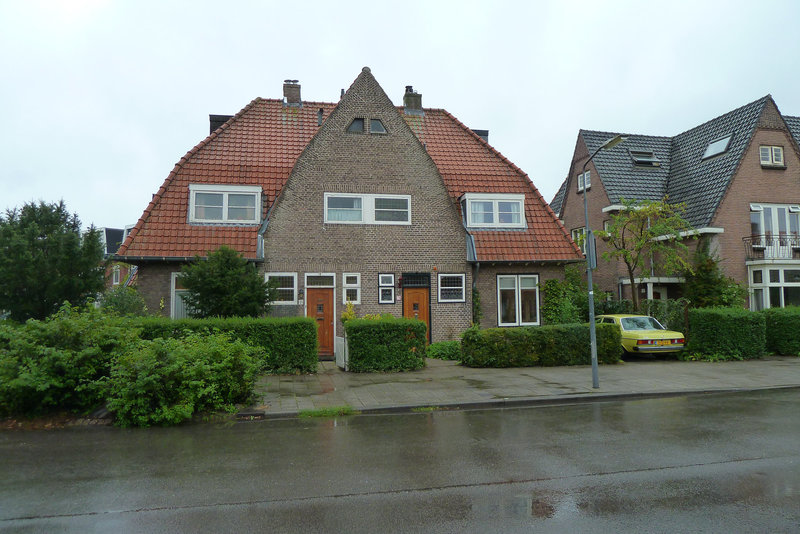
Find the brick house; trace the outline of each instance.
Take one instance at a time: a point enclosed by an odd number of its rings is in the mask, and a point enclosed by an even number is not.
[[[480,291],[483,327],[540,324],[540,282],[551,277],[563,278],[563,264],[581,260],[580,251],[527,176],[480,137],[443,109],[423,109],[420,94],[406,86],[403,108],[394,105],[366,67],[336,104],[302,101],[298,82],[286,80],[283,100],[257,98],[234,116],[211,116],[211,134],[176,164],[121,248],[117,258],[138,265],[138,286],[149,308],[177,318],[184,315],[178,273],[182,264],[226,244],[242,253],[279,287],[270,314],[281,316],[309,315],[318,318],[321,356],[331,356],[335,336],[342,336],[341,314],[347,301],[353,302],[358,315],[382,312],[425,320],[431,342],[452,339],[471,325],[474,288]]]
[[[725,273],[748,288],[751,310],[800,304],[800,161],[798,147],[800,136],[800,117],[783,116],[770,95],[762,98],[673,137],[627,135],[627,140],[613,149],[601,151],[588,166],[589,221],[592,228],[601,230],[610,214],[619,209],[622,199],[660,200],[667,195],[670,202],[686,202],[687,209],[685,216],[701,240],[705,240],[721,260],[721,266]],[[584,223],[582,169],[589,155],[617,133],[580,130],[569,174],[550,205],[574,236],[582,235]],[[672,298],[680,296],[682,278],[665,276],[656,265],[649,265],[649,272],[637,280],[640,296],[648,298]],[[606,244],[597,240],[598,265],[594,280],[602,288],[622,298],[631,295],[624,264],[609,263],[599,258]]]

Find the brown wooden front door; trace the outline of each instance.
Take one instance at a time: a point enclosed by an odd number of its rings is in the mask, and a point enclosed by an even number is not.
[[[421,320],[426,323],[427,329],[427,337],[430,342],[429,288],[424,287],[422,288],[403,288],[403,316],[406,318],[415,318]]]
[[[307,306],[307,316],[316,318],[318,327],[318,335],[319,353],[320,357],[329,357],[333,355],[334,351],[334,288],[307,288],[306,292]]]

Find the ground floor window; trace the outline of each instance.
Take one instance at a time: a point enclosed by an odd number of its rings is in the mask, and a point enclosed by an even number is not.
[[[465,274],[438,274],[438,285],[439,291],[438,298],[439,302],[465,302]]]
[[[297,303],[297,273],[281,272],[274,272],[270,273],[266,273],[266,278],[267,282],[273,282],[275,288],[273,304],[281,305],[291,305]]]
[[[173,272],[171,279],[171,302],[170,317],[173,319],[180,319],[189,317],[188,308],[184,300],[185,296],[188,292],[185,287],[181,284],[180,277],[181,272]]]
[[[391,304],[395,302],[394,283],[394,274],[386,273],[383,274],[379,274],[379,303],[384,304]]]
[[[342,275],[343,285],[343,304],[350,302],[354,304],[360,304],[361,288],[360,273],[343,273]]]
[[[520,275],[497,275],[498,325],[505,326],[539,325],[539,315],[538,302],[539,298],[538,287],[538,275],[518,274]]]
[[[774,265],[751,266],[749,279],[750,285],[750,304],[751,310],[756,311],[767,308],[793,306],[800,306],[800,265],[784,266]]]

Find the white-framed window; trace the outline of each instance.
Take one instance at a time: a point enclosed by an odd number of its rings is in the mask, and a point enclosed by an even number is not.
[[[180,278],[181,272],[173,272],[171,275],[171,295],[170,317],[173,319],[179,319],[189,317],[189,309],[183,298],[188,292],[185,287],[181,284]]]
[[[383,274],[379,274],[379,304],[391,304],[395,302],[395,292],[394,281],[395,279],[394,274],[385,273]]]
[[[438,276],[438,302],[465,302],[465,274],[446,274],[440,273]]]
[[[248,224],[256,224],[260,223],[261,205],[261,186],[255,186],[217,185],[205,184],[190,184],[189,221],[197,223]]]
[[[791,259],[793,255],[793,249],[800,247],[800,205],[770,204],[750,203],[751,247],[763,250],[765,259]]]
[[[783,266],[775,264],[755,265],[749,267],[750,275],[749,283],[750,297],[750,306],[752,311],[758,311],[762,309],[800,305],[800,268],[796,265],[789,265]]]
[[[723,153],[727,151],[732,137],[732,133],[724,137],[719,138],[710,142],[702,158],[702,159],[706,159]]]
[[[759,147],[760,158],[760,162],[763,167],[785,167],[783,151],[783,147],[777,146],[762,146]]]
[[[305,273],[305,287],[330,288],[335,288],[335,273]]]
[[[297,304],[298,298],[297,273],[293,272],[270,272],[265,275],[266,281],[274,283],[275,287],[273,304],[280,305],[292,305]]]
[[[498,326],[514,326],[539,325],[539,302],[538,275],[518,274],[520,275],[497,275]]]
[[[120,284],[121,274],[121,269],[119,265],[114,265],[112,269],[112,285],[118,285]]]
[[[588,170],[583,173],[578,175],[577,180],[577,193],[583,192],[585,188],[587,190],[591,188],[591,174],[589,170]]]
[[[496,194],[466,193],[463,197],[463,209],[465,210],[468,226],[475,228],[526,228],[526,223],[524,212],[524,194]]]
[[[585,227],[580,227],[571,230],[570,234],[572,239],[579,247],[581,251],[585,254],[586,250]]]
[[[411,197],[406,195],[333,193],[324,193],[324,222],[338,224],[371,224],[406,225],[411,223]]]
[[[343,305],[350,301],[354,304],[361,304],[361,277],[360,273],[342,273],[342,285]]]

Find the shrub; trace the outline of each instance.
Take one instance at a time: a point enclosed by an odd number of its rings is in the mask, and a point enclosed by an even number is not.
[[[349,360],[349,370],[355,372],[384,371],[404,371],[422,368],[425,364],[427,330],[424,322],[414,319],[384,317],[379,319],[354,319],[347,322],[345,328],[348,342]]]
[[[775,308],[764,309],[761,313],[765,318],[766,342],[766,350],[781,355],[800,355],[800,307]]]
[[[462,364],[472,367],[514,367],[537,366],[586,365],[591,363],[590,336],[588,324],[557,325],[511,328],[497,328],[482,330],[474,328],[467,330],[462,337]],[[596,325],[598,361],[602,363],[619,363],[622,351],[619,328],[614,325],[602,325]]]
[[[642,304],[642,314],[655,317],[662,325],[671,330],[675,330],[680,331],[686,334],[687,327],[685,315],[689,300],[681,298],[679,299],[664,299],[644,300]]]
[[[757,358],[763,355],[766,347],[765,326],[765,314],[750,312],[740,308],[698,308],[689,310],[689,333],[686,353],[679,357],[686,359],[725,359],[732,360]]]
[[[460,341],[456,340],[454,341],[446,341],[429,344],[427,351],[427,357],[444,360],[461,360],[461,345]]]
[[[115,415],[119,426],[144,426],[178,424],[199,412],[232,409],[234,403],[248,400],[252,394],[255,380],[262,366],[257,349],[223,334],[205,336],[190,334],[180,339],[166,339],[142,340],[130,346],[116,361],[111,371],[108,406]]]
[[[144,300],[135,287],[119,285],[107,290],[103,295],[100,301],[101,308],[104,313],[120,316],[143,316],[147,315],[147,308]]]

